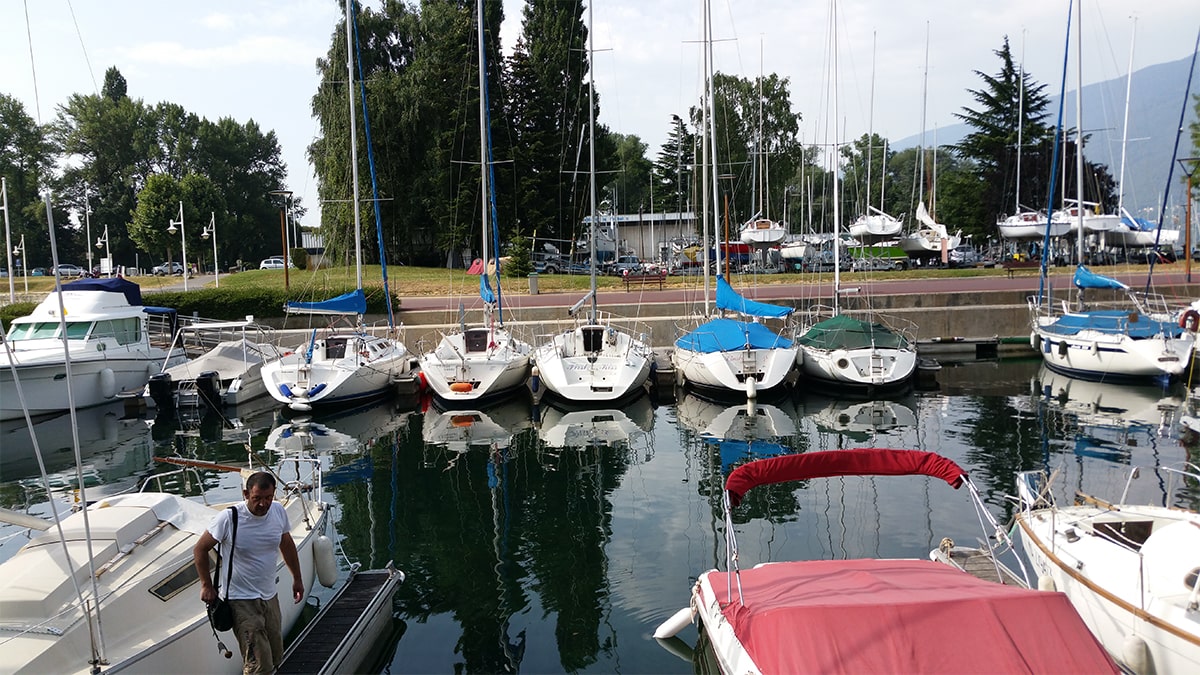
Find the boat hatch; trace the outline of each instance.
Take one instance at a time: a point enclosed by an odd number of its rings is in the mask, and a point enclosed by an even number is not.
[[[488,329],[484,328],[474,329],[466,331],[464,335],[467,352],[486,352],[488,344]]]
[[[149,589],[151,594],[166,602],[198,580],[198,573],[192,560],[188,560],[186,564],[177,569],[162,581]]]
[[[344,358],[346,353],[346,348],[347,338],[327,338],[325,346],[327,359],[337,359]]]
[[[597,352],[602,351],[605,328],[601,326],[588,326],[582,328],[582,334],[585,352]]]
[[[1095,522],[1092,527],[1096,533],[1116,543],[1127,547],[1135,551],[1140,549],[1152,532],[1153,522],[1149,520],[1139,521],[1109,521]]]

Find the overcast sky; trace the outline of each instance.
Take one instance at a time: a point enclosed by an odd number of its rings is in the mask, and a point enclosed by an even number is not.
[[[106,68],[116,65],[127,80],[130,95],[152,104],[167,100],[207,118],[253,119],[278,136],[289,171],[289,186],[310,209],[305,224],[319,223],[316,184],[304,151],[319,129],[310,115],[310,99],[317,86],[316,59],[325,54],[342,8],[336,0],[209,0],[205,2],[134,0],[0,0],[0,56],[4,65],[0,91],[24,100],[30,115],[47,123],[70,94],[98,92]],[[1066,0],[844,0],[838,3],[839,116],[849,138],[872,130],[895,141],[921,132],[927,25],[929,34],[926,134],[931,145],[935,127],[956,124],[953,113],[973,103],[965,90],[981,86],[974,70],[997,73],[1000,61],[993,55],[1007,34],[1018,60],[1023,52],[1026,71],[1056,94],[1059,87],[1067,13]],[[700,0],[602,0],[595,5],[596,81],[602,104],[600,120],[617,132],[641,136],[652,159],[669,130],[672,114],[684,114],[700,95]],[[803,117],[804,141],[820,140],[830,114],[829,0],[712,0],[716,69],[753,79],[762,70],[790,78],[792,105]],[[1084,84],[1125,75],[1136,16],[1134,69],[1190,56],[1200,27],[1200,0],[1097,0],[1083,4]],[[511,49],[520,30],[522,0],[505,0],[504,48]],[[35,106],[34,68],[40,105]],[[1067,88],[1074,89],[1074,64]]]

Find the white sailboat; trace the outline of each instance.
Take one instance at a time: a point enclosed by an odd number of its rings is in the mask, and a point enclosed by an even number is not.
[[[327,407],[383,396],[391,390],[394,378],[410,371],[413,366],[411,355],[403,343],[393,335],[389,296],[389,325],[386,336],[367,331],[362,321],[367,309],[362,277],[362,250],[359,202],[357,141],[354,82],[354,34],[351,13],[347,8],[347,60],[352,186],[352,208],[355,234],[356,290],[322,302],[287,302],[287,313],[334,317],[327,332],[320,336],[315,328],[308,342],[282,358],[269,362],[262,367],[261,374],[268,393],[277,401],[296,411],[310,411],[315,407]],[[380,260],[384,267],[385,291],[387,295],[386,261]],[[344,323],[353,317],[353,325],[347,327]]]
[[[590,291],[567,312],[572,315],[590,300],[590,308],[584,321],[555,334],[538,346],[533,355],[535,381],[545,386],[548,391],[565,400],[585,405],[617,401],[642,391],[648,380],[654,355],[649,342],[649,331],[637,335],[614,322],[611,315],[601,315],[597,300],[597,249],[593,244],[590,249]],[[594,32],[589,28],[589,141],[590,223],[591,241],[596,242],[595,234],[598,217],[596,197],[595,150],[594,60],[591,46]],[[589,3],[589,27],[591,23],[592,8]]]
[[[911,388],[917,366],[915,327],[911,323],[894,317],[886,318],[874,313],[865,320],[841,312],[840,237],[835,235],[840,231],[841,221],[838,174],[836,170],[839,143],[835,140],[831,155],[835,166],[833,173],[834,279],[833,305],[829,308],[815,307],[817,319],[828,310],[830,316],[811,325],[795,342],[802,353],[798,360],[803,378],[809,385],[834,392],[873,396],[897,393]],[[838,119],[837,66],[835,53],[833,61],[833,120]]]
[[[151,341],[161,336],[151,330],[150,309],[143,306],[139,287],[125,278],[84,279],[61,285],[38,304],[30,314],[12,321],[0,351],[0,420],[22,419],[26,411],[32,416],[62,412],[68,408],[63,382],[67,375],[66,358],[71,360],[71,376],[79,386],[74,403],[77,409],[116,401],[120,395],[140,392],[151,375],[164,367],[184,362],[181,354],[170,356],[167,350]]]
[[[1082,379],[1114,381],[1141,381],[1180,376],[1189,365],[1196,340],[1196,322],[1181,321],[1161,294],[1134,291],[1121,281],[1094,273],[1083,264],[1083,237],[1077,237],[1079,260],[1073,278],[1076,294],[1073,303],[1056,301],[1049,289],[1046,275],[1048,251],[1043,251],[1042,275],[1038,294],[1029,298],[1031,321],[1031,344],[1051,370]],[[1082,194],[1083,176],[1082,137],[1076,155],[1077,189],[1079,193],[1074,210],[1078,231],[1084,230],[1084,214]],[[1076,96],[1076,129],[1082,129],[1082,101]],[[1084,298],[1087,291],[1102,296],[1103,301],[1089,304]],[[1077,39],[1078,79],[1082,81],[1081,49]],[[1061,109],[1057,129],[1062,130]],[[1055,184],[1052,170],[1051,193]]]
[[[464,322],[457,331],[443,335],[434,349],[421,355],[419,363],[425,382],[435,396],[448,403],[474,402],[485,397],[501,395],[525,384],[529,373],[532,347],[512,334],[504,325],[499,262],[497,256],[495,292],[490,286],[488,278],[489,241],[495,242],[499,236],[494,224],[495,214],[492,174],[490,130],[487,101],[486,51],[484,41],[483,4],[482,0],[477,3],[479,70],[479,96],[482,205],[482,262],[479,293],[484,306],[484,325],[467,328]]]

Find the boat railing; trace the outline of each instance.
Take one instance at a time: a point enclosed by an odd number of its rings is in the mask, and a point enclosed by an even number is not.
[[[207,502],[205,484],[199,471],[193,467],[182,467],[158,473],[144,479],[137,492],[146,492],[152,484],[155,492],[164,492],[185,495],[198,494],[207,506]]]

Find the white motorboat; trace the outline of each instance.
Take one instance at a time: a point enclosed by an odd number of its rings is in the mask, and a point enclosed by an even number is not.
[[[1016,483],[1022,507],[1016,518],[1025,551],[1038,578],[1039,588],[1064,592],[1086,624],[1106,648],[1125,668],[1134,673],[1183,673],[1200,671],[1200,616],[1196,609],[1200,588],[1196,562],[1200,559],[1200,516],[1193,510],[1171,506],[1170,498],[1162,505],[1137,504],[1126,501],[1132,481],[1142,469],[1131,469],[1120,501],[1110,502],[1077,491],[1073,504],[1060,505],[1054,497],[1052,481],[1044,472],[1021,472]],[[1153,470],[1172,484],[1195,484],[1200,478],[1197,472],[1160,467]]]
[[[0,420],[19,419],[27,412],[32,416],[61,412],[70,408],[65,381],[68,376],[67,356],[69,352],[75,409],[91,407],[140,393],[151,375],[182,360],[182,356],[168,357],[166,346],[171,332],[151,324],[150,315],[172,312],[143,307],[139,286],[122,278],[83,279],[65,284],[42,300],[29,315],[14,320],[5,336],[0,354]]]
[[[144,491],[105,497],[55,523],[32,523],[41,531],[0,567],[0,671],[60,673],[134,672],[143,673],[179,672],[240,673],[242,660],[227,658],[224,640],[237,649],[231,633],[215,638],[201,599],[191,548],[224,505],[210,506],[167,492]],[[294,458],[285,460],[276,469],[281,479],[278,498],[286,508],[297,548],[306,594],[320,568],[328,586],[335,582],[332,542],[325,541],[329,507],[323,500],[319,460]],[[285,636],[297,619],[303,606],[290,602],[292,579],[280,558],[277,584]],[[169,473],[157,476],[170,482]]]
[[[660,639],[673,637],[697,619],[711,646],[717,667],[724,673],[811,672],[959,673],[972,662],[995,672],[1116,673],[1116,667],[1063,595],[983,580],[945,563],[906,559],[866,559],[766,562],[742,570],[737,552],[735,510],[750,489],[775,483],[843,476],[926,476],[956,487],[967,486],[973,505],[994,535],[1003,535],[965,472],[952,461],[929,452],[871,448],[786,455],[742,464],[729,475],[722,495],[727,571],[710,570],[701,574],[693,586],[690,604],[658,627],[653,636]]]
[[[145,387],[144,398],[160,410],[207,407],[217,409],[236,406],[265,395],[267,391],[260,373],[263,363],[283,357],[284,351],[276,345],[270,328],[253,322],[252,317],[242,322],[196,322],[178,329],[170,350],[171,355],[183,354],[187,360],[152,376]]]
[[[481,172],[481,224],[482,236],[479,295],[484,304],[483,325],[469,328],[461,320],[459,330],[443,334],[435,348],[422,354],[419,363],[424,381],[436,397],[451,404],[471,403],[483,398],[502,395],[524,385],[529,375],[531,346],[514,335],[504,324],[499,265],[495,265],[496,291],[489,284],[489,240],[496,247],[494,259],[499,260],[499,231],[493,218],[495,199],[492,182],[490,120],[486,94],[479,97],[480,116]],[[477,36],[479,60],[479,84],[481,92],[487,92],[486,57],[482,6],[480,2],[477,20]]]

